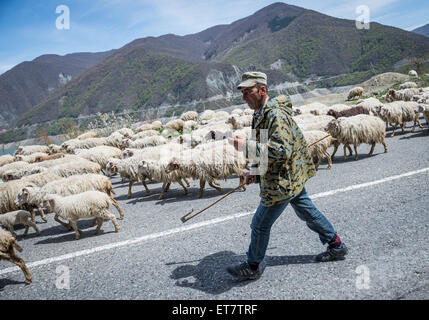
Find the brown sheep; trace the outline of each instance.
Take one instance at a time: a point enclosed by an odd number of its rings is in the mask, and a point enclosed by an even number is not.
[[[361,106],[357,106],[346,110],[340,111],[338,112],[332,109],[329,110],[327,114],[332,116],[336,118],[337,119],[340,117],[349,117],[354,116],[360,114],[369,114],[369,111]]]
[[[0,260],[5,260],[15,264],[20,267],[24,274],[26,279],[24,284],[30,284],[32,281],[32,276],[24,261],[19,257],[15,253],[14,249],[16,249],[20,252],[24,251],[16,242],[10,233],[0,228]]]

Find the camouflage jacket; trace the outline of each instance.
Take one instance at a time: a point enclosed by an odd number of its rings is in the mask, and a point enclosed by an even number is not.
[[[256,180],[260,185],[260,190],[261,204],[268,207],[280,202],[289,200],[297,196],[302,190],[306,181],[315,175],[316,171],[311,157],[308,151],[307,144],[300,129],[292,118],[292,107],[290,99],[282,95],[268,101],[262,109],[252,125],[252,129],[255,129],[252,135],[252,139],[247,140],[245,152],[251,163],[252,161],[248,156],[259,159],[258,171],[260,169],[260,175]],[[266,161],[262,160],[265,156]],[[264,139],[260,139],[266,137],[264,144]]]

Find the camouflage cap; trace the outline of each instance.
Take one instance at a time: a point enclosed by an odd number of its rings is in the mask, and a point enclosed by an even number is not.
[[[242,75],[242,81],[237,87],[238,90],[242,89],[240,88],[252,87],[259,83],[260,84],[268,85],[267,84],[267,77],[265,73],[259,72],[247,72]]]

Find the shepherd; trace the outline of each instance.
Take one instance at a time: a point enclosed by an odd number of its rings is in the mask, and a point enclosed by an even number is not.
[[[264,271],[266,264],[264,259],[269,241],[271,227],[290,202],[298,217],[305,222],[310,229],[317,233],[323,245],[328,244],[327,250],[315,256],[315,262],[325,262],[342,259],[348,252],[346,245],[342,242],[336,231],[326,217],[313,204],[304,186],[307,180],[314,176],[316,171],[301,130],[292,118],[292,104],[290,98],[283,95],[270,99],[267,90],[267,75],[261,72],[247,72],[242,75],[242,81],[236,88],[242,92],[242,98],[254,112],[252,126],[256,138],[247,140],[242,137],[228,138],[229,142],[238,150],[245,152],[247,158],[252,154],[256,155],[255,159],[266,159],[265,170],[260,170],[262,161],[253,164],[250,171],[246,173],[245,184],[259,183],[261,200],[251,222],[251,235],[250,244],[246,255],[248,260],[238,265],[227,266],[227,272],[236,278],[256,280],[260,278]],[[261,143],[261,135],[266,137],[266,143]]]

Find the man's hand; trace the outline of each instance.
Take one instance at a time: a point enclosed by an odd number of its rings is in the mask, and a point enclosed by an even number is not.
[[[246,185],[247,185],[251,184],[255,182],[255,176],[250,174],[250,172],[246,172],[246,173],[244,181]]]
[[[240,136],[236,136],[235,138],[228,138],[228,142],[234,146],[234,148],[238,151],[242,151],[244,146],[246,142],[246,140],[245,138]]]

